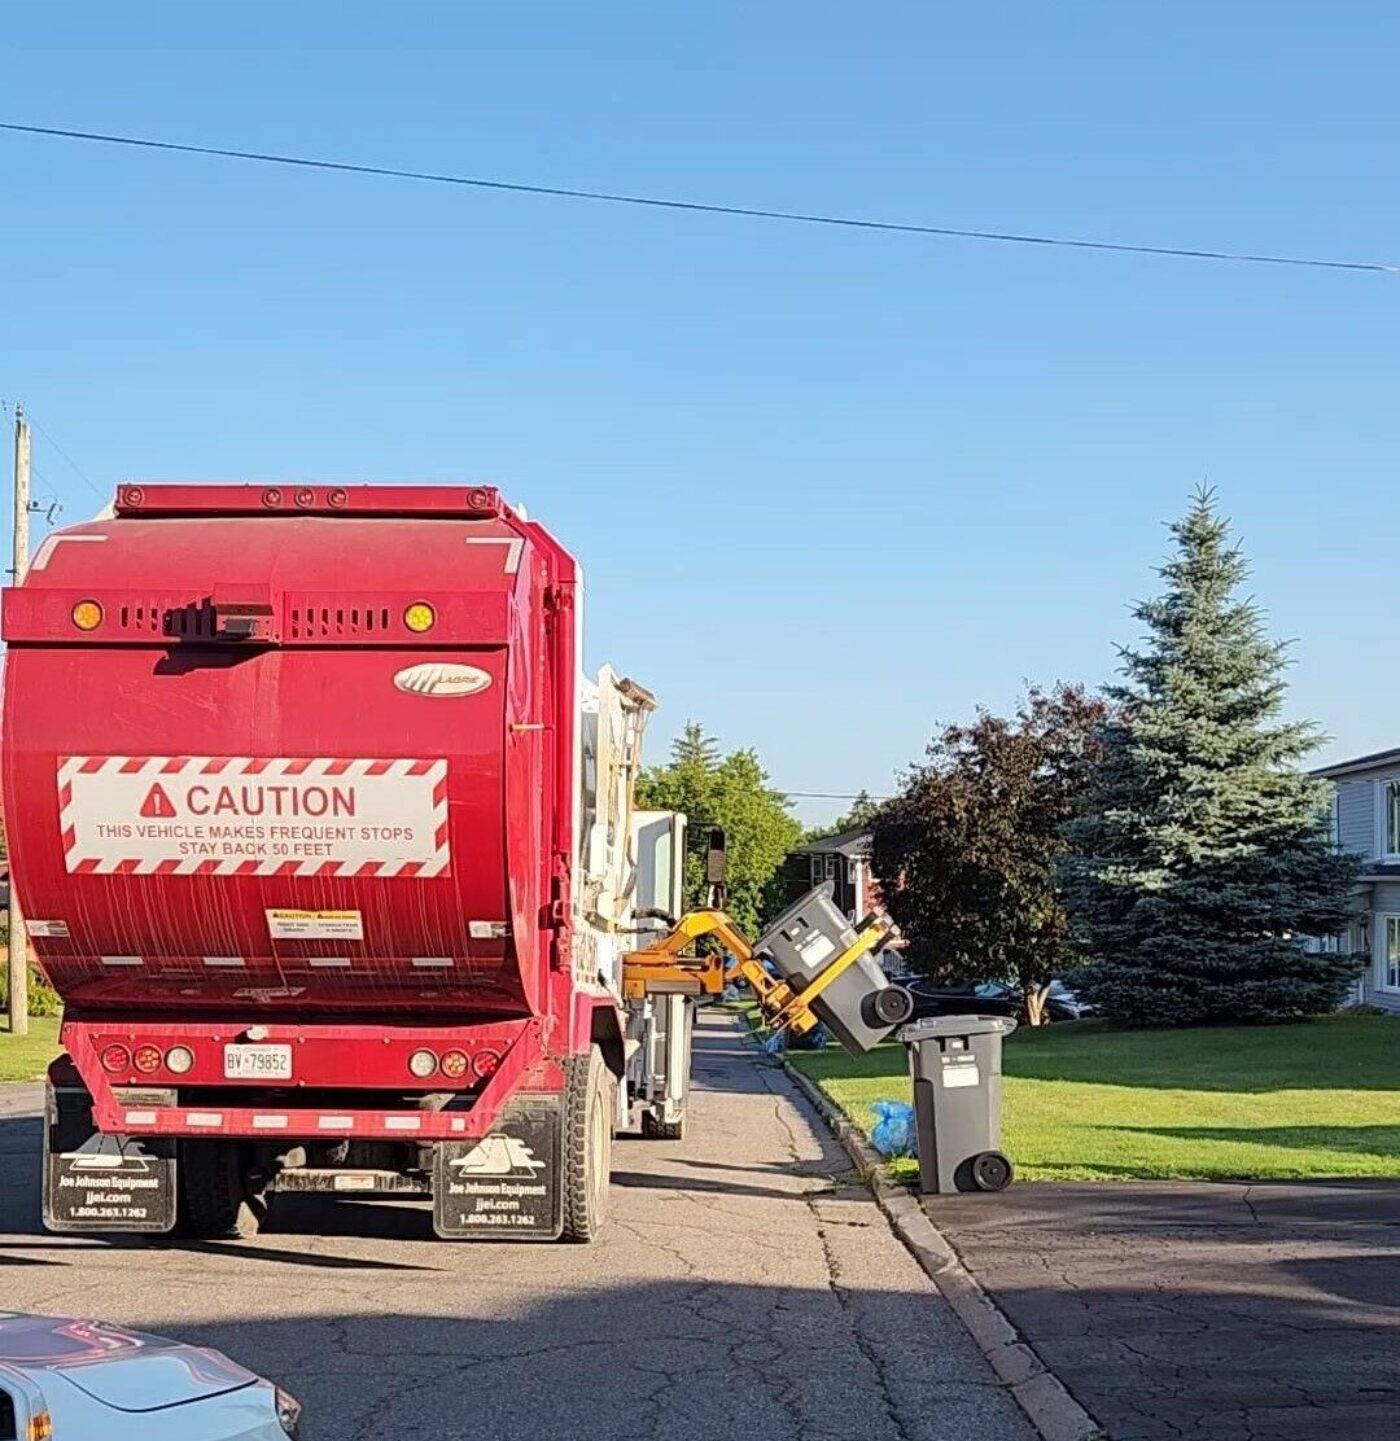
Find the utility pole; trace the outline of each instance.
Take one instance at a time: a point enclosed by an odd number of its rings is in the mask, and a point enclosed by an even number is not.
[[[12,563],[14,584],[22,584],[29,565],[30,471],[30,432],[21,406],[16,405],[14,444],[14,517]],[[10,1034],[25,1036],[29,1029],[28,998],[28,941],[23,915],[16,893],[12,869],[9,884],[9,949],[8,970],[9,990],[8,1013]],[[6,851],[8,856],[8,836],[6,836]]]

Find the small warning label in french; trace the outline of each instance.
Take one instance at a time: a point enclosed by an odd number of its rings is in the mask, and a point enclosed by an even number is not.
[[[30,938],[66,939],[71,936],[67,920],[57,919],[27,919],[25,924],[27,933]]]

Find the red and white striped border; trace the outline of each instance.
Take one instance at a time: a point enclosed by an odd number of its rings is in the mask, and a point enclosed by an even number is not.
[[[339,758],[171,757],[75,756],[62,758],[58,770],[60,820],[67,871],[72,874],[311,876],[430,878],[446,872],[449,858],[446,760]],[[156,777],[188,773],[223,778],[253,776],[271,780],[281,776],[340,778],[373,777],[429,777],[433,786],[434,857],[424,861],[375,861],[269,860],[188,858],[159,860],[81,857],[76,855],[76,829],[73,814],[73,776],[105,772]]]

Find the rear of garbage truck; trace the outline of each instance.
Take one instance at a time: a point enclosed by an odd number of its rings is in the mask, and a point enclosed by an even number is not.
[[[13,873],[37,959],[65,1001],[64,1055],[50,1071],[44,1181],[45,1220],[54,1230],[168,1231],[180,1215],[197,1234],[249,1234],[278,1190],[431,1193],[440,1236],[590,1239],[604,1215],[612,1131],[624,1112],[625,1030],[617,984],[627,914],[629,797],[650,696],[605,670],[595,684],[580,677],[580,576],[574,560],[547,532],[486,487],[124,485],[109,516],[49,537],[22,585],[5,591],[4,800]]]

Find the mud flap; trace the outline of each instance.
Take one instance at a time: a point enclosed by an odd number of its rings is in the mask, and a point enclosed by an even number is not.
[[[561,1096],[514,1097],[503,1110],[492,1133],[476,1141],[437,1143],[434,1162],[434,1230],[443,1239],[556,1240],[563,1230],[562,1143],[563,1111]]]
[[[43,1217],[46,1228],[54,1232],[126,1233],[130,1232],[167,1233],[175,1226],[177,1206],[176,1143],[172,1138],[137,1138],[101,1134],[93,1128],[90,1097],[82,1088],[52,1087],[48,1087],[43,1152]]]

